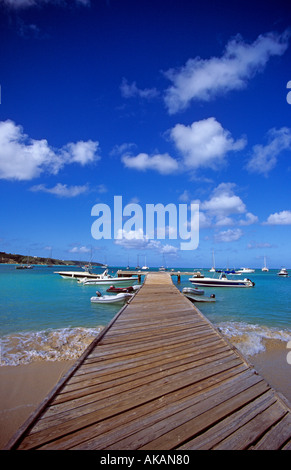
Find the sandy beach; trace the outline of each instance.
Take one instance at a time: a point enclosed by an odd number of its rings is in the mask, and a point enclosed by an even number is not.
[[[48,394],[60,379],[72,365],[75,361],[38,361],[27,365],[9,366],[4,366],[0,367],[0,404],[0,447],[2,450],[8,441]],[[286,359],[287,355],[286,343],[278,340],[267,340],[265,344],[266,350],[247,359],[254,367],[257,371],[272,387],[286,398],[291,404],[291,365],[287,363]]]
[[[26,365],[10,366],[4,366],[0,367],[0,439],[0,447],[2,450],[8,441],[44,399],[56,384],[72,365],[75,361],[38,361]]]

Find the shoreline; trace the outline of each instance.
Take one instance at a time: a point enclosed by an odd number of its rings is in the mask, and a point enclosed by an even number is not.
[[[69,361],[36,361],[29,364],[23,364],[15,366],[4,366],[0,367],[0,430],[0,449],[3,449],[9,440],[40,404],[62,377],[76,361],[73,360]],[[287,364],[287,343],[279,340],[271,339],[264,340],[265,350],[258,353],[252,356],[244,356],[246,360],[266,381],[277,393],[282,396],[290,407],[291,400],[291,364]]]

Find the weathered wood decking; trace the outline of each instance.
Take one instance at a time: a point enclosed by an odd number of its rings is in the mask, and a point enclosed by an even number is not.
[[[143,287],[131,302],[123,308],[111,323],[91,345],[67,375],[47,398],[39,409],[8,444],[8,449],[130,449],[164,450],[169,449],[291,449],[291,415],[288,406],[204,317],[174,286],[169,275],[165,273],[148,274]]]

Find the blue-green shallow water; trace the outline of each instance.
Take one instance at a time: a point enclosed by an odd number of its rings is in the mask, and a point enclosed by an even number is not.
[[[31,270],[16,270],[14,265],[0,265],[0,282],[1,304],[0,319],[1,365],[25,363],[38,359],[53,360],[77,358],[96,335],[113,317],[121,306],[91,304],[90,297],[96,293],[96,286],[83,286],[72,280],[64,280],[54,271],[80,269],[74,268],[36,266]],[[263,349],[263,338],[277,338],[286,341],[291,340],[291,303],[290,299],[291,277],[283,278],[277,276],[277,270],[270,270],[267,274],[259,270],[247,276],[255,282],[255,288],[205,288],[205,295],[216,294],[216,302],[212,304],[196,304],[203,314],[227,336],[237,342],[237,346],[246,354],[253,354]],[[188,276],[182,276],[181,283],[177,285],[177,278],[173,277],[174,284],[181,290],[186,286],[191,286]],[[105,292],[107,286],[98,286],[98,290]],[[111,268],[109,273],[114,274],[118,268]],[[213,275],[204,270],[205,276]],[[103,272],[101,268],[94,272]]]

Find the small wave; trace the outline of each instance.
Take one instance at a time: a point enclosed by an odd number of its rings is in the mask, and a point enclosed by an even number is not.
[[[68,328],[53,330],[52,329],[35,332],[23,332],[6,336],[1,338],[1,358],[0,362],[1,366],[25,364],[40,360],[49,361],[76,360],[83,353],[86,348],[101,331],[104,327],[92,328],[79,328]]]
[[[254,355],[265,350],[265,340],[276,339],[285,342],[291,341],[291,331],[287,330],[279,330],[264,326],[249,324],[241,322],[222,322],[216,325],[219,330],[231,341],[243,355],[250,356]]]

